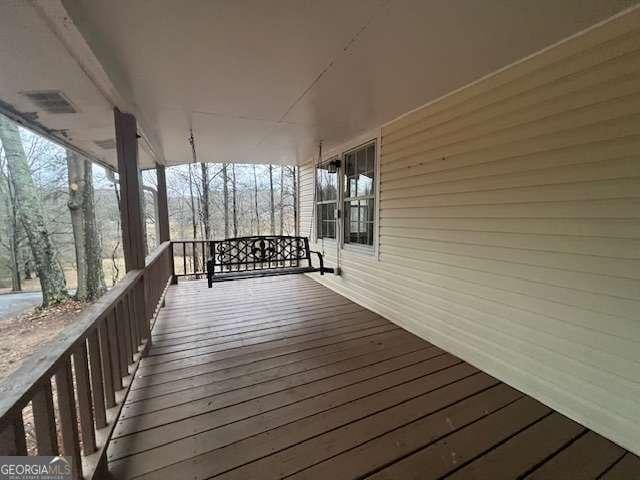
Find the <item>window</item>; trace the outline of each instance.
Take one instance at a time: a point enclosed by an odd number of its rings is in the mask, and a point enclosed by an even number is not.
[[[341,159],[335,157],[316,168],[316,225],[317,239],[336,239],[346,244],[368,247],[374,247],[375,203],[375,183],[376,143],[371,142],[343,153]]]
[[[374,175],[375,169],[375,144],[372,143],[349,152],[344,155],[343,167],[344,175],[344,239],[344,243],[356,244],[373,246],[374,227],[375,191]]]
[[[316,173],[316,196],[317,208],[316,212],[317,226],[317,237],[335,239],[336,237],[336,218],[335,213],[338,203],[338,173],[330,173],[328,164],[318,166]]]

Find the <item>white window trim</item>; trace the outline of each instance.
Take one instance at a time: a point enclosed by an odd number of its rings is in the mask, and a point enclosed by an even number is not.
[[[312,221],[314,225],[314,239],[315,243],[324,242],[334,246],[339,237],[338,221],[336,219],[336,224],[335,228],[336,234],[336,238],[329,238],[319,237],[318,233],[318,204],[335,203],[332,201],[321,202],[317,200],[317,169],[326,165],[330,162],[336,160],[340,160],[340,157],[333,155],[327,159],[323,159],[313,167],[313,176],[314,180],[313,185],[314,191],[313,195],[315,204],[313,205],[314,217]],[[341,175],[338,175],[336,188],[337,190],[337,197],[335,201],[336,209],[340,209],[341,185]]]
[[[313,187],[315,193],[317,186],[317,167],[336,159],[340,160],[341,164],[338,185],[339,190],[338,207],[340,211],[340,224],[344,219],[343,175],[344,161],[344,154],[370,143],[375,142],[375,162],[374,169],[375,173],[374,186],[375,191],[374,210],[373,245],[367,245],[344,243],[344,228],[342,224],[337,231],[336,239],[324,238],[318,238],[317,225],[317,201],[313,208],[314,214],[313,222],[315,226],[314,231],[314,240],[316,244],[323,242],[331,248],[336,248],[338,243],[342,251],[374,258],[379,261],[380,257],[379,241],[380,235],[380,165],[381,127],[370,131],[348,141],[331,147],[324,152],[320,161],[313,165]]]

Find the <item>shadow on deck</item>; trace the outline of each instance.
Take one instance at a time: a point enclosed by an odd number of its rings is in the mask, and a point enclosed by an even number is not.
[[[462,478],[639,478],[639,458],[529,397],[426,342],[304,276],[296,275],[221,283],[208,290],[204,281],[183,282],[171,287],[153,332],[153,346],[141,363],[109,448],[109,466],[115,478],[201,479],[208,478],[241,479],[310,478],[325,479],[352,478],[421,479],[447,477]]]

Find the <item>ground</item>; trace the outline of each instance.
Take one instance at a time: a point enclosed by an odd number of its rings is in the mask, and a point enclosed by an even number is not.
[[[42,302],[38,278],[23,281],[23,292],[12,293],[10,288],[0,288],[0,382],[24,359],[45,343],[51,340],[64,328],[75,320],[86,304],[71,300],[60,306],[56,306],[43,310],[37,308]],[[65,269],[65,275],[70,295],[74,294],[77,283],[76,269]],[[103,259],[103,268],[107,285],[111,285],[113,273],[113,264],[111,259]],[[117,258],[120,278],[125,273],[123,258]]]
[[[11,317],[3,319],[0,323],[0,381],[4,378],[20,364],[22,360],[46,343],[54,339],[57,334],[64,328],[75,321],[86,304],[70,300],[61,305],[48,308],[43,310],[37,309]]]
[[[42,296],[40,291],[35,291],[33,292],[6,293],[0,294],[0,322],[2,322],[17,315],[33,308],[41,304],[42,300]]]
[[[0,383],[27,357],[47,343],[52,341],[65,327],[75,322],[87,304],[70,299],[63,304],[43,309],[32,309],[12,317],[4,317],[0,323]],[[30,455],[36,455],[35,435],[31,405],[29,404],[23,411],[23,418],[27,442],[27,447]],[[8,295],[0,295],[0,299],[7,296],[32,295],[27,293]],[[54,396],[55,407],[57,410],[57,403]]]

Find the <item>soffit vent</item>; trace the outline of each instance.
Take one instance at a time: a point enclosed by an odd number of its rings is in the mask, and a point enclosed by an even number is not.
[[[45,90],[41,91],[31,91],[23,92],[24,95],[36,105],[40,109],[48,113],[55,114],[62,114],[77,113],[78,111],[71,103],[62,92],[53,90]]]
[[[116,148],[116,143],[114,139],[108,139],[106,140],[95,140],[94,143],[101,148],[105,150],[111,150]]]

